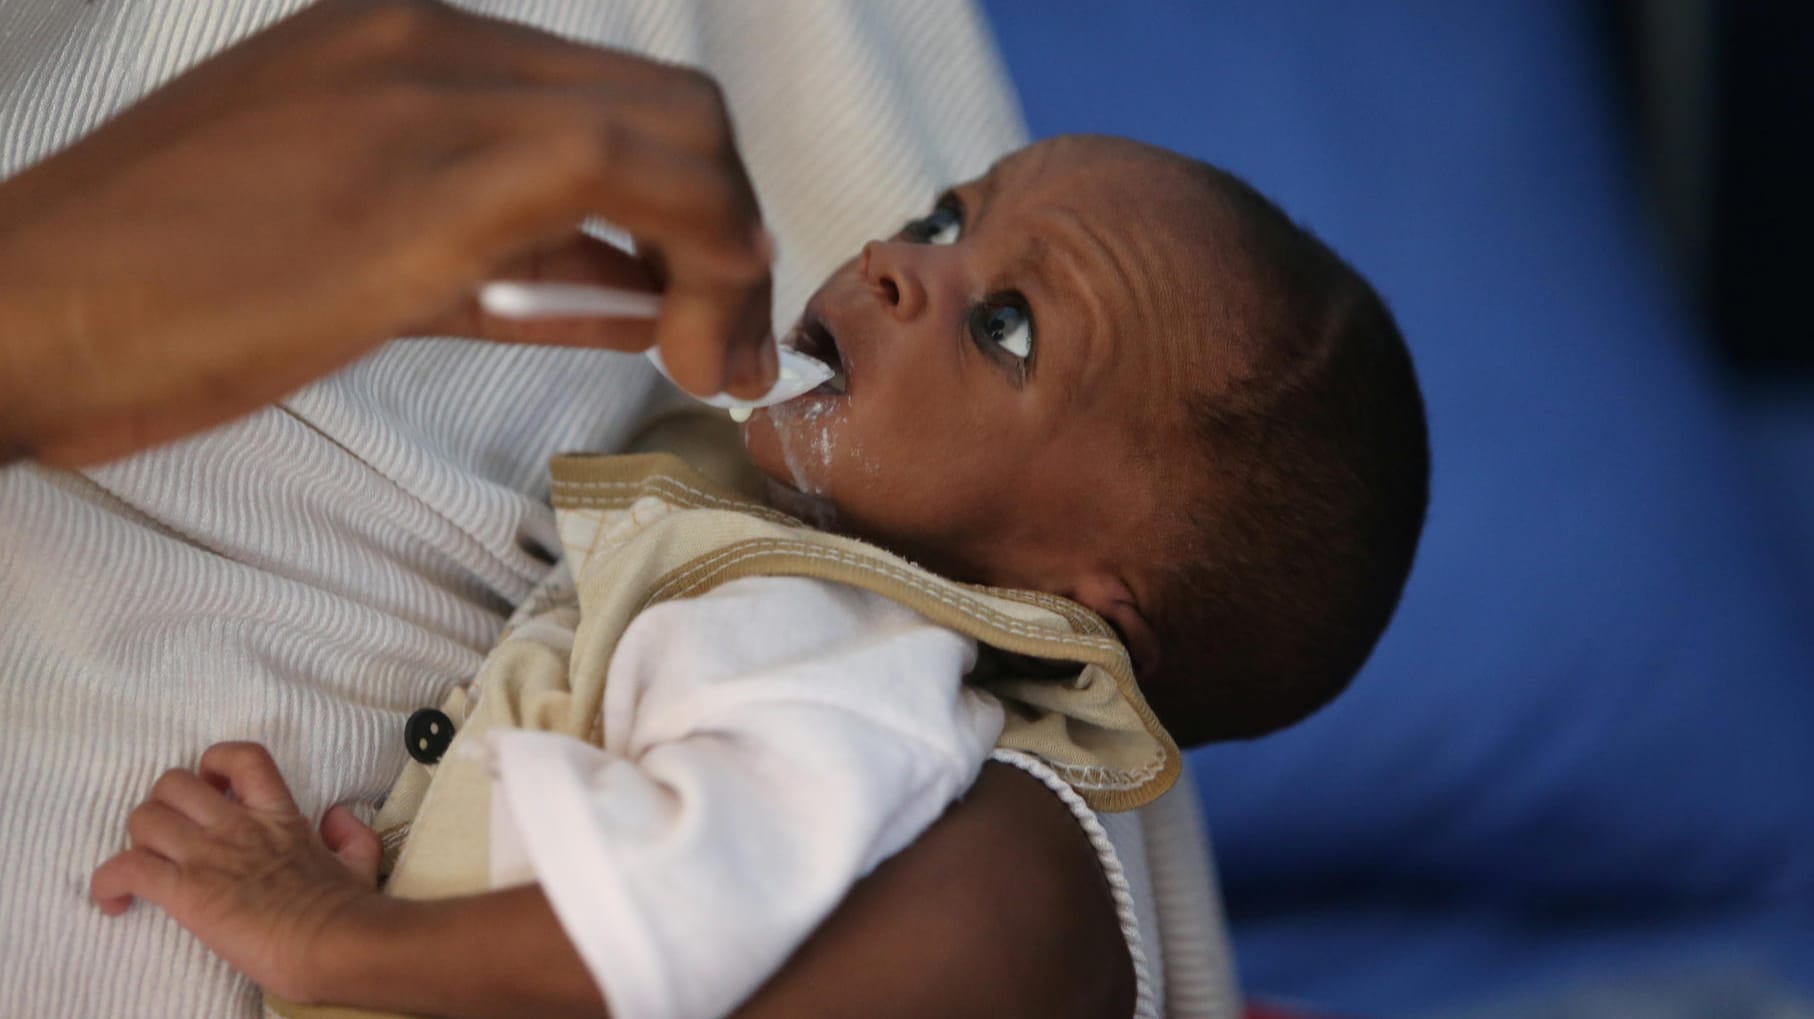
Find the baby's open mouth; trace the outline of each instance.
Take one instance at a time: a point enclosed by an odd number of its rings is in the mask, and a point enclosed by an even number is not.
[[[849,382],[842,353],[835,336],[816,312],[809,308],[783,342],[794,349],[817,359],[833,369],[833,377],[808,394],[824,396],[846,396],[849,391]]]

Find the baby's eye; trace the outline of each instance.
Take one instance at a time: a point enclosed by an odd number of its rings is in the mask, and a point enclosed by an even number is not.
[[[909,222],[903,227],[902,236],[917,243],[944,245],[952,244],[961,238],[963,227],[963,211],[955,202],[943,201],[927,215]]]
[[[1020,363],[1030,359],[1033,347],[1033,330],[1030,313],[1023,298],[1019,294],[1009,293],[988,297],[971,311],[969,327],[973,338],[988,354],[990,345],[1010,355]]]

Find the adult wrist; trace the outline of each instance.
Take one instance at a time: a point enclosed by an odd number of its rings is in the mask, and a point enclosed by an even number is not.
[[[0,466],[32,457],[46,439],[46,393],[48,380],[60,377],[47,353],[56,344],[49,322],[45,321],[41,300],[34,301],[26,283],[25,267],[15,255],[13,237],[0,225]]]

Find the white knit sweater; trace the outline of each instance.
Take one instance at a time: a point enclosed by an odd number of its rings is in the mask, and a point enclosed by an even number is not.
[[[380,797],[403,765],[402,719],[471,675],[513,605],[542,577],[558,545],[545,495],[544,458],[558,450],[620,447],[664,390],[640,357],[416,339],[398,343],[266,410],[215,432],[80,475],[21,465],[0,471],[0,1016],[219,1016],[256,1013],[255,991],[155,909],[106,920],[85,901],[90,870],[123,844],[125,815],[160,773],[220,739],[255,738],[270,745],[306,810]],[[891,231],[944,185],[979,172],[1023,135],[979,17],[963,0],[837,5],[819,0],[470,0],[471,8],[709,68],[724,82],[770,225],[780,239],[776,313],[791,317],[820,278],[865,239]],[[301,5],[292,0],[0,0],[0,179],[60,148],[188,65]],[[1211,925],[1211,997],[1232,1002],[1218,926]]]

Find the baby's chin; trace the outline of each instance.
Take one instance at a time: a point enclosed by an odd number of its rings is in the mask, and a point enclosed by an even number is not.
[[[741,428],[741,438],[753,464],[766,479],[765,498],[770,506],[823,530],[835,530],[837,517],[833,491],[831,465],[806,456],[812,452],[810,441],[804,450],[797,435],[784,440],[769,409],[757,410]]]

